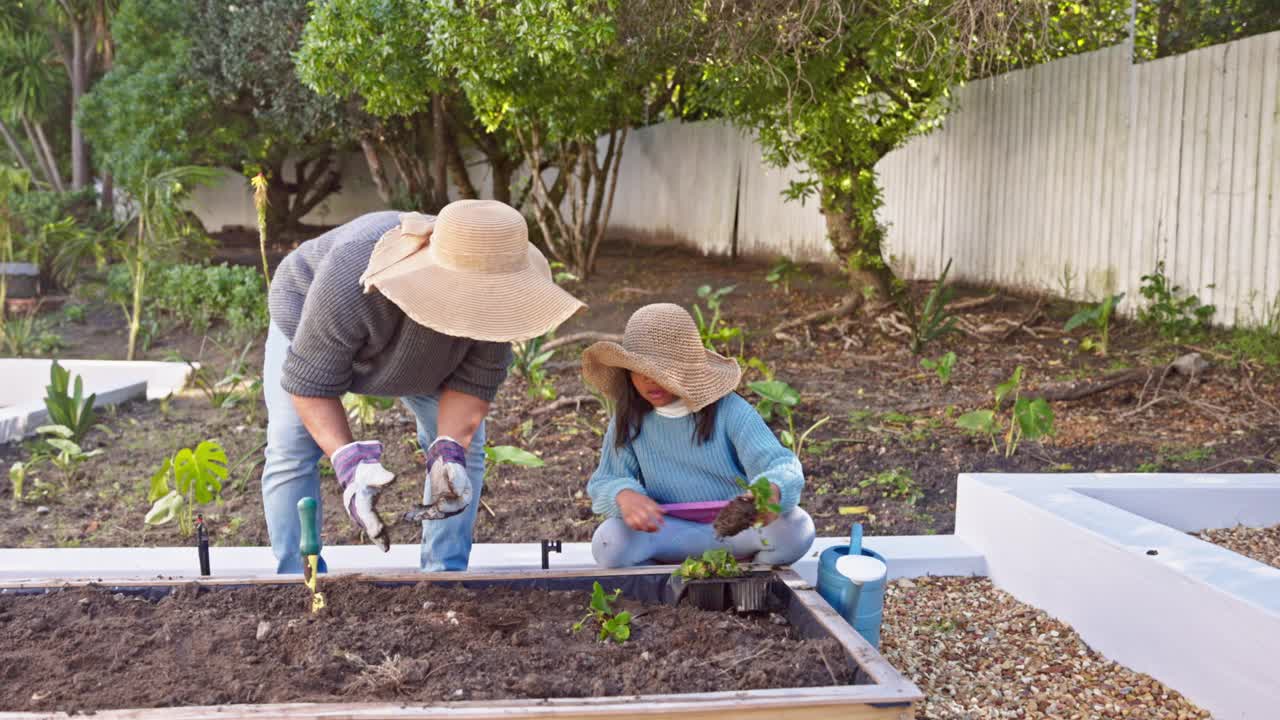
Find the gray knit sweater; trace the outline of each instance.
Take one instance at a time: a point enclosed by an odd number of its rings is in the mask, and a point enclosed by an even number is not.
[[[359,282],[379,237],[399,223],[397,212],[377,212],[361,216],[299,246],[283,260],[272,279],[269,306],[272,321],[292,340],[280,384],[290,394],[312,397],[335,397],[347,392],[384,396],[428,395],[444,387],[491,401],[505,377],[511,358],[510,344],[478,341],[445,335],[412,321],[395,304],[377,292],[365,294]]]

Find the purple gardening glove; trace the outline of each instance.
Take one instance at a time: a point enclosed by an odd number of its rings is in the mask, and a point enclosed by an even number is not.
[[[376,441],[362,441],[346,444],[333,453],[331,461],[343,491],[343,504],[353,522],[375,543],[385,552],[389,551],[390,541],[388,530],[374,508],[377,492],[396,477],[379,463],[383,445]]]
[[[429,447],[426,454],[427,479],[430,490],[430,504],[418,506],[406,513],[405,518],[414,521],[443,519],[462,513],[469,505],[473,496],[471,481],[466,469],[466,451],[456,440],[447,436],[439,436]]]

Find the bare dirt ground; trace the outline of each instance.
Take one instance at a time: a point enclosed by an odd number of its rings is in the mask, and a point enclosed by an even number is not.
[[[1104,358],[1078,349],[1083,332],[1061,333],[1074,306],[1005,293],[960,315],[969,332],[948,335],[925,348],[930,359],[952,350],[959,357],[949,384],[923,369],[902,341],[873,321],[856,318],[777,336],[771,330],[780,320],[832,306],[846,293],[840,276],[814,268],[787,293],[765,282],[766,264],[699,257],[680,251],[615,243],[607,245],[596,275],[571,289],[591,306],[564,325],[559,336],[585,331],[620,333],[633,310],[652,301],[693,305],[699,285],[736,287],[723,301],[726,321],[745,330],[745,341],[729,352],[759,358],[803,396],[796,413],[799,429],[830,416],[810,438],[802,457],[808,481],[801,503],[813,515],[821,535],[844,535],[856,520],[871,534],[946,533],[952,531],[957,473],[992,471],[1034,472],[1141,471],[1268,472],[1280,467],[1280,375],[1275,368],[1232,362],[1208,340],[1195,348],[1168,344],[1144,328],[1121,320],[1113,329],[1110,354]],[[32,503],[15,503],[7,483],[0,483],[0,546],[128,546],[184,543],[175,526],[144,527],[147,480],[166,456],[207,438],[222,441],[234,466],[224,505],[206,508],[215,544],[266,545],[259,486],[265,415],[260,399],[219,410],[195,392],[164,403],[134,403],[109,413],[85,444],[105,450],[68,482],[46,469],[46,480],[65,486],[57,495]],[[607,417],[591,400],[534,416],[547,402],[528,398],[525,379],[513,376],[506,382],[489,418],[489,442],[521,446],[546,460],[544,468],[497,467],[490,475],[475,532],[477,542],[581,541],[589,539],[597,522],[584,488],[596,461]],[[1125,382],[1074,401],[1053,401],[1057,432],[1043,441],[1023,443],[1010,458],[955,426],[955,416],[992,405],[992,390],[1020,365],[1025,367],[1024,392],[1062,393],[1133,369],[1160,367],[1196,349],[1212,364],[1192,380],[1170,373],[1164,382]],[[398,480],[379,502],[386,515],[397,515],[420,498],[424,473],[411,415],[399,405],[356,434],[382,440]],[[60,324],[69,357],[121,357],[125,326],[117,310],[91,300],[85,324]],[[180,355],[205,362],[220,373],[244,342],[175,332],[156,341],[147,356],[155,360]],[[584,395],[578,362],[581,346],[563,348],[547,365],[560,398]],[[358,542],[339,505],[336,481],[325,482],[325,542]],[[24,447],[0,447],[0,468],[27,456]],[[413,542],[415,528],[401,525],[392,533],[396,542]],[[985,298],[989,290],[962,287],[960,300]],[[249,355],[252,368],[261,369],[260,339]],[[761,379],[758,371],[749,370],[745,381]]]

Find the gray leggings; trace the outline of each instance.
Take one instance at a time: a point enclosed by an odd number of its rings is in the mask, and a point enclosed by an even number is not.
[[[598,527],[593,536],[592,553],[598,565],[608,568],[632,566],[652,562],[676,564],[691,556],[697,556],[710,549],[727,548],[738,558],[752,557],[754,562],[775,565],[788,565],[803,557],[815,539],[815,527],[809,514],[798,507],[781,514],[773,523],[761,528],[750,528],[725,540],[716,538],[711,525],[667,517],[659,530],[653,533],[631,530],[621,518],[609,518]]]

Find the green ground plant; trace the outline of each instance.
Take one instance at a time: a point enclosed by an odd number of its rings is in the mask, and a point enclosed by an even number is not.
[[[1108,353],[1110,324],[1116,307],[1124,297],[1124,293],[1106,296],[1103,301],[1095,305],[1084,308],[1070,317],[1064,325],[1064,331],[1070,332],[1083,325],[1091,325],[1097,333],[1097,337],[1089,336],[1080,342],[1080,348],[1084,351],[1095,351],[1101,356],[1105,357]]]
[[[49,322],[44,318],[38,317],[38,309],[20,314],[4,323],[0,331],[6,352],[14,357],[45,356],[53,354],[65,348],[65,343],[59,335],[51,330]]]
[[[787,424],[787,429],[780,432],[779,438],[783,445],[795,452],[798,457],[802,455],[805,442],[810,434],[830,420],[830,416],[825,416],[812,424],[802,431],[797,432],[795,421],[794,410],[801,402],[800,394],[786,382],[778,380],[749,382],[748,388],[761,398],[756,407],[763,419],[770,422],[776,413],[781,415]]]
[[[705,313],[701,305],[695,303],[691,309],[702,341],[706,348],[715,351],[722,351],[718,344],[723,346],[725,354],[731,354],[728,349],[732,341],[737,340],[739,344],[739,355],[741,355],[744,342],[744,334],[741,327],[730,325],[724,321],[722,314],[724,298],[735,290],[736,286],[727,286],[712,290],[710,285],[703,285],[697,289],[696,294],[706,305]]]
[[[975,434],[986,435],[991,441],[993,450],[999,451],[997,437],[1003,435],[1005,457],[1011,457],[1022,440],[1035,440],[1053,433],[1054,416],[1051,407],[1043,398],[1028,399],[1020,396],[1023,367],[1018,365],[1009,380],[997,386],[994,392],[994,404],[992,409],[971,411],[955,419],[957,427]],[[1006,400],[1010,401],[1011,417],[1003,417]]]
[[[749,484],[743,478],[735,478],[736,482],[746,493],[750,495],[755,506],[757,518],[767,514],[775,514],[781,512],[781,505],[773,501],[773,486],[767,477],[762,476]],[[759,526],[761,524],[758,519],[755,525]]]
[[[250,372],[247,358],[253,347],[254,341],[250,340],[220,378],[217,376],[209,364],[195,363],[183,358],[191,369],[189,383],[195,386],[215,409],[229,409],[246,402],[251,408],[256,408],[256,400],[262,389],[261,378]]]
[[[803,272],[800,266],[786,257],[780,257],[767,273],[765,279],[775,289],[780,287],[786,295],[790,294],[791,283],[795,280],[807,277]]]
[[[483,479],[486,483],[490,474],[498,466],[508,464],[520,467],[541,467],[545,465],[544,461],[537,455],[517,447],[508,445],[486,445],[484,449],[486,462]]]
[[[935,360],[927,358],[922,358],[919,363],[920,367],[924,370],[934,372],[944,386],[949,384],[957,359],[955,352],[949,350],[947,353]]]
[[[900,466],[871,475],[859,482],[859,488],[865,489],[870,488],[877,488],[884,497],[902,500],[911,505],[915,505],[925,495],[908,470]]]
[[[557,394],[554,384],[549,378],[544,366],[553,357],[555,350],[542,350],[550,335],[542,335],[526,341],[512,343],[512,351],[513,359],[511,367],[512,372],[526,379],[528,385],[527,394],[532,399],[546,401],[554,400]]]
[[[593,590],[587,613],[581,620],[573,625],[571,629],[573,633],[579,632],[593,619],[599,628],[598,640],[602,642],[612,640],[618,643],[625,643],[631,636],[631,613],[627,611],[617,612],[612,605],[621,597],[621,589],[617,589],[611,594],[606,594],[599,581],[593,583]]]
[[[97,414],[94,405],[97,394],[84,395],[83,380],[78,374],[74,378],[74,383],[70,382],[73,375],[55,360],[50,367],[50,383],[46,388],[46,396],[44,402],[51,425],[64,427],[67,431],[66,439],[76,443],[80,443],[91,428],[96,424]]]
[[[1203,305],[1196,294],[1186,295],[1182,287],[1173,284],[1165,272],[1165,264],[1161,260],[1151,273],[1141,277],[1140,293],[1148,304],[1139,310],[1139,322],[1154,328],[1164,337],[1171,340],[1188,340],[1198,338],[1208,329],[1211,320],[1216,311],[1215,305]]]
[[[63,487],[70,487],[76,478],[80,465],[86,461],[104,453],[101,449],[86,451],[73,439],[73,430],[63,425],[45,425],[36,429],[41,439],[28,462],[29,467],[45,460],[62,474]]]
[[[226,452],[215,440],[204,440],[194,448],[183,448],[177,451],[172,458],[167,459],[149,480],[148,501],[153,504],[143,520],[149,525],[161,525],[177,519],[182,536],[189,537],[194,531],[194,518],[196,506],[214,502],[222,504],[221,491],[228,474]]]
[[[715,578],[729,578],[741,576],[743,572],[737,561],[728,549],[715,549],[706,551],[699,557],[687,557],[672,574],[685,580],[699,580]]]
[[[896,304],[906,318],[906,323],[909,330],[909,346],[913,354],[920,355],[930,343],[946,335],[956,331],[957,318],[947,307],[954,297],[954,292],[946,283],[952,260],[948,260],[938,280],[926,295],[923,304],[918,305],[906,285],[902,283],[895,294]]]
[[[162,331],[183,326],[200,335],[208,332],[220,321],[233,338],[244,338],[257,335],[266,330],[268,323],[267,297],[259,271],[246,266],[191,264],[170,264],[152,263],[146,271],[148,290],[143,309],[143,321],[151,320],[159,325]],[[118,304],[127,303],[130,290],[129,267],[117,264],[108,271],[108,295]]]
[[[375,424],[377,412],[390,410],[395,404],[396,398],[363,395],[351,393],[345,393],[341,401],[349,419],[357,424],[362,430],[370,428]]]

